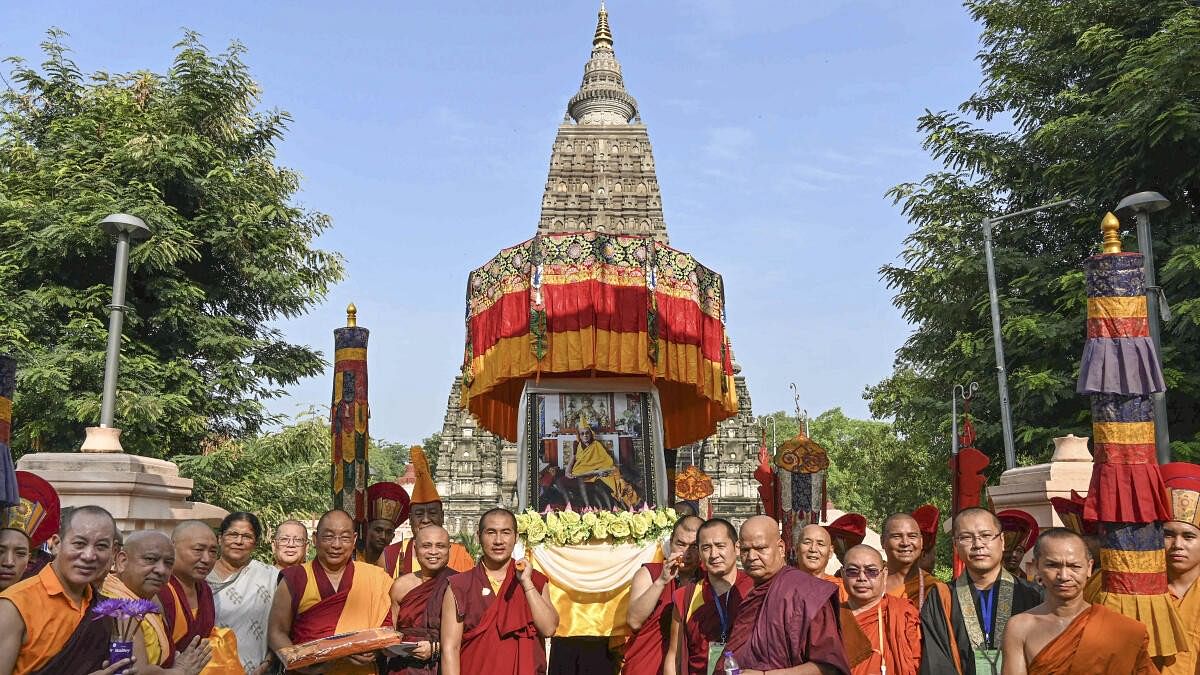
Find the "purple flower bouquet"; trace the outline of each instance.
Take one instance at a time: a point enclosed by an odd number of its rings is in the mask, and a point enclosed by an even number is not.
[[[110,642],[109,663],[115,663],[123,659],[133,658],[133,636],[140,623],[148,614],[161,612],[158,606],[154,601],[143,599],[105,599],[98,602],[92,609],[93,619],[113,618],[113,630]]]

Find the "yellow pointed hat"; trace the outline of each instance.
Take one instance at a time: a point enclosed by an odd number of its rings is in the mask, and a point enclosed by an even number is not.
[[[421,504],[441,501],[430,472],[427,460],[422,448],[414,445],[410,450],[410,460],[414,470],[415,482],[412,489],[411,502],[415,504]]]

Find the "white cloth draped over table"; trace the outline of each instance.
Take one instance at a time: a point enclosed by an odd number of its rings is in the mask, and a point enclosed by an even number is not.
[[[278,580],[279,570],[253,559],[244,567],[226,579],[220,581],[213,571],[207,579],[213,591],[217,626],[230,627],[237,636],[239,658],[248,674],[252,674],[266,657],[268,649],[267,631],[269,614]]]
[[[632,578],[643,563],[662,561],[662,543],[656,541],[643,544],[610,545],[598,543],[576,546],[533,546],[530,552],[533,565],[549,577],[550,599],[559,614],[560,621],[556,637],[591,636],[619,637],[629,634],[626,618]]]

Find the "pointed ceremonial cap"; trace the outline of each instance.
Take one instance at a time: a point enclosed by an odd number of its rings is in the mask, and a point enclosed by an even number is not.
[[[840,558],[851,548],[863,543],[866,535],[867,521],[865,517],[856,513],[846,513],[825,526],[834,545],[835,551]]]
[[[367,522],[378,520],[386,520],[397,526],[407,519],[410,509],[410,498],[408,494],[400,484],[392,481],[385,481],[370,485],[367,490]]]
[[[1172,508],[1173,520],[1190,524],[1194,527],[1200,528],[1200,465],[1182,462],[1173,462],[1160,466],[1161,473],[1168,490]]]
[[[421,447],[413,446],[410,450],[410,461],[412,465],[415,481],[413,485],[411,499],[413,504],[423,504],[441,501],[430,472],[427,459]]]
[[[59,530],[60,504],[59,495],[50,483],[35,474],[25,471],[15,471],[21,503],[14,506],[0,510],[0,529],[10,529],[23,532],[30,539],[32,546],[40,546]]]
[[[1084,512],[1085,498],[1072,488],[1069,498],[1057,497],[1051,497],[1049,501],[1062,522],[1064,527],[1081,536],[1099,534],[1099,527],[1096,521],[1084,519]]]

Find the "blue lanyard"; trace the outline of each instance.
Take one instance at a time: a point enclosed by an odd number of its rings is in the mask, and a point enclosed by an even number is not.
[[[989,590],[980,592],[980,608],[982,615],[983,631],[986,645],[991,645],[991,636],[993,628],[993,620],[995,605],[995,592],[999,584],[998,580]]]
[[[723,606],[720,598],[716,593],[715,588],[710,587],[713,594],[713,598],[717,611],[721,629],[721,643],[727,642],[728,632],[728,616],[727,609]],[[724,593],[727,605],[729,593],[732,591],[732,586]]]

